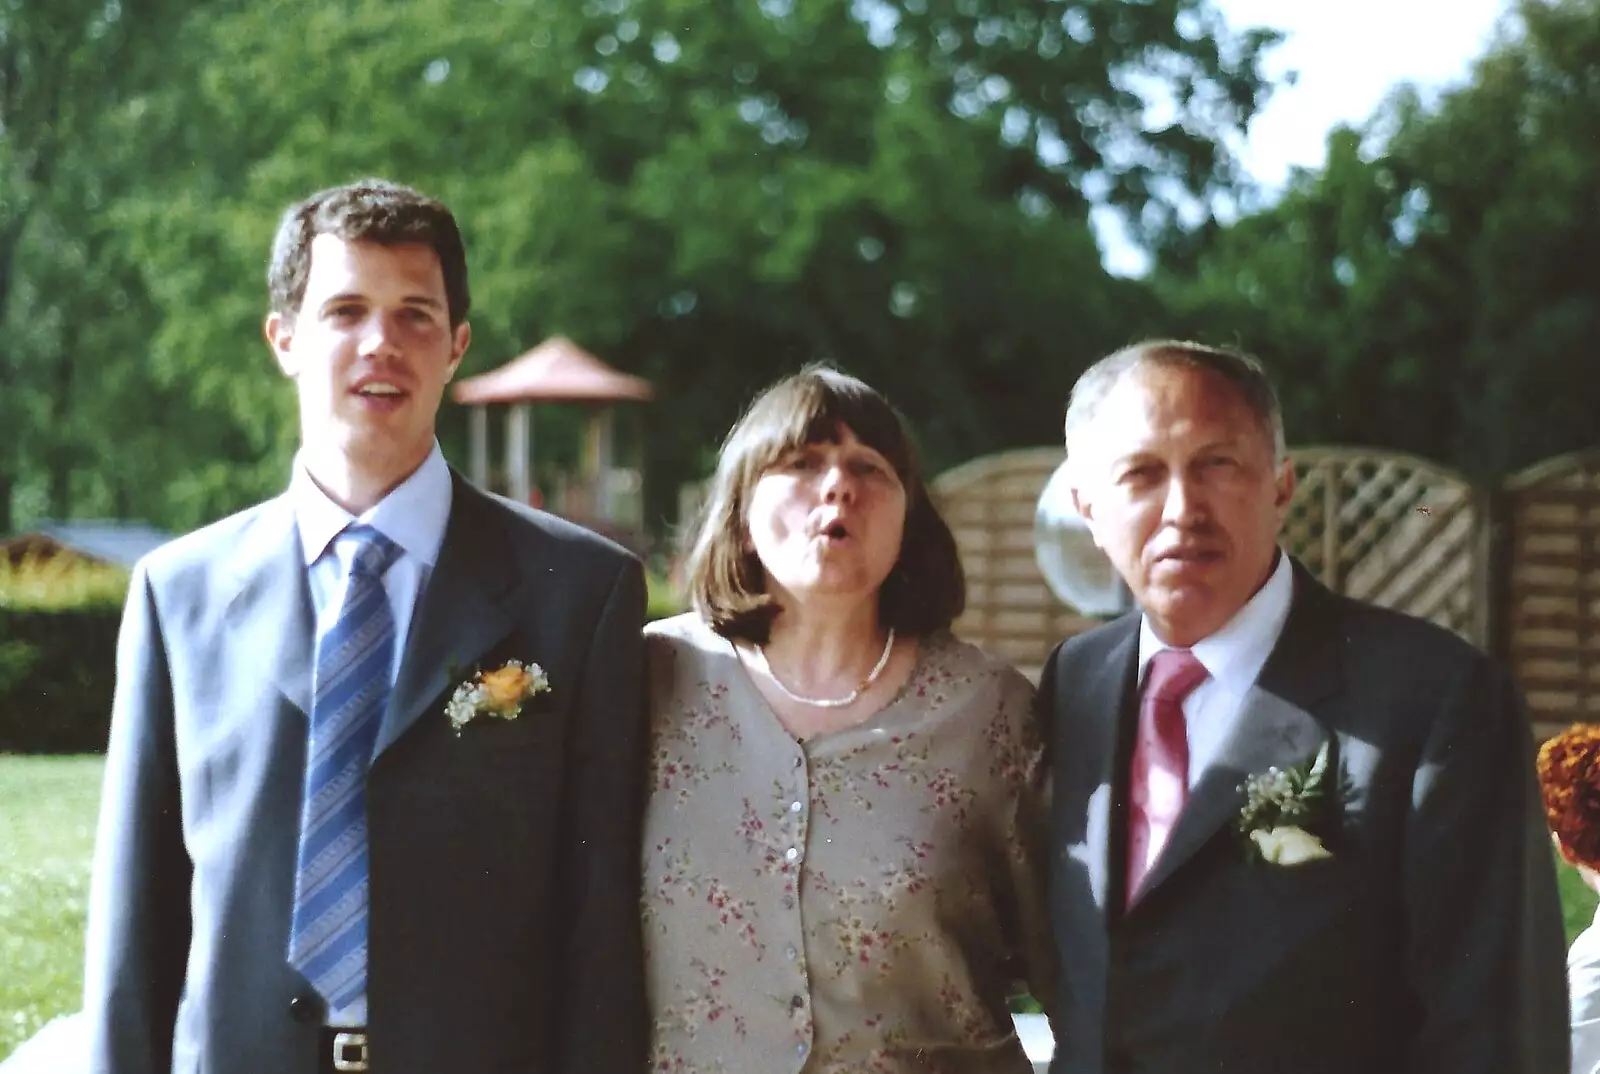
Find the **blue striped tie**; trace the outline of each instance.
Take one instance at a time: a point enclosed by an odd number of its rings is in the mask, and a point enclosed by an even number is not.
[[[289,955],[290,963],[303,974],[336,1012],[365,995],[368,910],[368,851],[365,794],[366,776],[389,691],[396,628],[381,579],[401,550],[370,526],[352,525],[339,538],[359,541],[336,622],[318,638]]]

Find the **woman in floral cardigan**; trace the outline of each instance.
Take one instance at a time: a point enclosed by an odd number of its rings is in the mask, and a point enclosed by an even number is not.
[[[917,474],[904,424],[881,396],[859,380],[815,366],[776,384],[758,399],[729,435],[686,567],[696,611],[650,627],[653,745],[644,853],[644,913],[654,1035],[653,1070],[664,1072],[1026,1072],[1031,1069],[1009,1018],[1008,999],[1020,979],[1044,999],[1052,978],[1045,897],[1043,750],[1026,679],[948,632],[965,599],[954,539]]]

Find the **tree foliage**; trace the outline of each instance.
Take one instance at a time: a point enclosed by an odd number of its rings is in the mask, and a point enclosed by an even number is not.
[[[121,423],[100,420],[130,378],[128,370],[106,370],[131,340],[116,324],[137,300],[129,290],[133,277],[102,214],[118,190],[121,176],[105,119],[162,72],[161,41],[180,15],[178,0],[53,0],[48,4],[0,0],[0,428],[10,432],[0,438],[0,534],[11,528],[13,502],[20,493],[60,509],[76,503],[113,511],[94,473],[82,473],[117,444],[111,436]]]
[[[278,210],[312,190],[368,174],[390,175],[439,195],[456,209],[466,231],[476,304],[468,373],[494,366],[560,332],[659,388],[645,425],[653,517],[668,515],[678,482],[701,477],[720,437],[755,389],[808,360],[833,360],[887,390],[913,420],[933,467],[1001,447],[1056,439],[1066,390],[1086,361],[1159,323],[1148,288],[1105,275],[1086,217],[1094,201],[1125,206],[1141,233],[1158,240],[1178,213],[1238,181],[1222,137],[1248,119],[1265,90],[1257,66],[1271,34],[1232,34],[1203,0],[594,0],[562,5],[516,0],[462,6],[442,0],[210,3],[133,34],[132,1],[105,8],[126,33],[122,60],[91,53],[63,84],[87,101],[67,168],[29,188],[50,193],[57,210],[27,217],[21,295],[0,308],[7,336],[30,333],[23,491],[24,513],[130,513],[182,528],[281,488],[296,434],[291,396],[260,340],[265,256]],[[7,118],[0,147],[15,162],[33,126]],[[458,457],[464,416],[447,409],[446,452]],[[40,46],[0,39],[30,64]]]
[[[1157,287],[1181,330],[1202,337],[1232,339],[1271,361],[1283,386],[1292,440],[1303,442],[1365,443],[1413,451],[1483,475],[1500,475],[1551,455],[1594,445],[1600,382],[1592,341],[1600,335],[1600,268],[1593,255],[1600,229],[1595,210],[1600,183],[1600,3],[1595,0],[1523,0],[1467,83],[1428,102],[1412,89],[1399,90],[1363,130],[1339,130],[1329,138],[1327,167],[1299,175],[1276,207],[1210,233],[1197,249],[1167,259]]]

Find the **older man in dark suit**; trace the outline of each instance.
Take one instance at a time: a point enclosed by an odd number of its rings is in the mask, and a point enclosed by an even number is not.
[[[638,909],[638,846],[643,762],[642,573],[639,561],[596,535],[473,489],[445,464],[434,436],[436,409],[469,341],[467,276],[461,237],[446,207],[407,188],[373,180],[319,193],[286,213],[273,250],[266,337],[299,396],[302,442],[286,494],[167,545],[136,568],[124,620],[89,919],[85,996],[95,1074],[318,1074],[325,1071],[637,1074],[647,1062]]]
[[[1275,395],[1257,362],[1242,355],[1187,343],[1154,342],[1120,351],[1088,370],[1075,387],[1065,423],[1075,505],[1140,604],[1133,614],[1061,644],[1047,663],[1038,699],[1053,726],[1055,839],[1053,906],[1063,974],[1055,1017],[1057,1074],[1266,1074],[1565,1074],[1567,1059],[1562,930],[1549,845],[1537,807],[1530,736],[1520,700],[1504,670],[1440,627],[1330,593],[1276,545],[1294,483]]]

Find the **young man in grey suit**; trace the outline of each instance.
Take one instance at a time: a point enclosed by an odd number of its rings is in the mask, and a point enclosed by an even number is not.
[[[1549,843],[1538,808],[1528,725],[1507,673],[1462,640],[1432,624],[1332,594],[1276,545],[1294,484],[1275,393],[1254,359],[1193,344],[1155,341],[1112,354],[1082,375],[1069,402],[1066,434],[1075,505],[1140,605],[1133,614],[1062,643],[1047,663],[1039,691],[1040,715],[1053,723],[1054,821],[1053,911],[1063,975],[1055,1017],[1055,1074],[1266,1074],[1565,1074],[1567,1058],[1562,929]]]
[[[299,396],[302,443],[285,494],[172,543],[138,565],[125,612],[89,916],[85,997],[96,1074],[318,1074],[325,1071],[637,1074],[647,1062],[638,909],[638,838],[643,759],[642,569],[628,553],[583,529],[476,490],[446,466],[434,436],[437,408],[469,342],[467,269],[460,234],[447,207],[408,188],[373,180],[325,191],[287,210],[273,247],[266,337]]]

